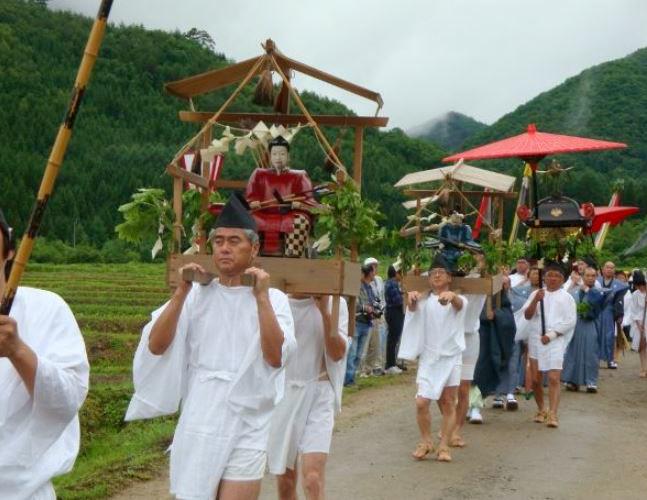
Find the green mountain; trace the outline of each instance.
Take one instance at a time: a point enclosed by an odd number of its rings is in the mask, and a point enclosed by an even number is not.
[[[529,123],[535,123],[539,131],[558,133],[624,142],[628,144],[628,149],[607,152],[564,155],[555,158],[565,167],[574,167],[564,189],[565,194],[573,196],[579,201],[592,201],[598,204],[608,204],[611,186],[616,179],[624,179],[625,185],[623,203],[640,206],[643,215],[647,209],[647,177],[644,172],[647,165],[647,47],[624,58],[604,63],[588,69],[526,103],[469,139],[464,146],[465,149],[522,133]],[[522,168],[521,161],[475,162],[482,166],[520,174]],[[542,195],[548,194],[545,188]]]
[[[169,33],[136,26],[110,25],[78,116],[70,146],[41,230],[42,235],[70,242],[74,239],[100,245],[115,237],[114,228],[121,219],[116,207],[126,202],[137,188],[144,186],[161,186],[170,191],[170,180],[163,170],[176,151],[197,131],[195,126],[180,123],[176,113],[186,105],[163,92],[163,83],[230,64],[229,60],[179,32]],[[21,232],[26,224],[52,143],[63,116],[92,20],[75,14],[51,11],[36,2],[1,0],[0,5],[0,93],[0,205]],[[367,130],[365,139],[363,192],[367,198],[381,203],[389,226],[400,225],[404,219],[401,196],[391,187],[403,174],[436,164],[447,152],[427,142],[410,138],[398,128],[386,132]],[[292,162],[295,168],[306,168],[315,182],[328,179],[322,168],[324,156],[311,132],[307,130],[298,135],[293,146]],[[353,114],[338,102],[303,91],[302,97],[312,113]],[[246,178],[252,170],[254,161],[248,156],[237,157],[232,155],[225,160],[225,177]],[[197,98],[196,107],[201,110],[216,110],[232,89]],[[241,111],[264,110],[250,103],[254,88],[250,85],[230,109]],[[345,164],[351,166],[353,133],[343,135],[341,155]],[[326,130],[332,142],[339,130]],[[316,66],[318,61],[305,61]]]
[[[451,111],[408,130],[407,134],[412,137],[423,139],[440,145],[444,148],[453,151],[458,151],[465,142],[470,138],[487,127],[487,125],[461,113]]]

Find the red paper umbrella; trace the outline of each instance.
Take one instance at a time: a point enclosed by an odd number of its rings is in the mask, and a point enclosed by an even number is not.
[[[599,207],[595,206],[590,232],[595,233],[599,231],[605,223],[610,223],[612,227],[618,224],[631,215],[639,212],[639,207],[621,206],[613,206],[611,207],[607,206]],[[583,209],[581,211],[584,216]]]
[[[526,132],[522,134],[488,144],[443,158],[443,162],[454,162],[462,158],[467,161],[472,160],[510,158],[521,158],[534,165],[547,155],[602,150],[627,148],[626,144],[622,143],[591,139],[573,136],[547,133],[537,131],[535,124],[529,124]]]
[[[512,158],[520,158],[530,164],[532,173],[534,216],[538,217],[537,206],[537,193],[538,193],[536,172],[539,161],[549,154],[559,154],[590,151],[627,148],[626,144],[557,134],[538,132],[535,125],[530,123],[525,133],[509,138],[498,141],[444,158],[443,162],[455,161],[460,159],[469,160]]]

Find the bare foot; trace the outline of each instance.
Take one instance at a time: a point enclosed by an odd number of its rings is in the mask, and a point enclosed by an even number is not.
[[[452,460],[449,448],[445,447],[440,447],[437,454],[437,461],[442,462],[451,462]]]
[[[412,457],[417,460],[424,460],[428,454],[434,451],[434,445],[430,442],[426,442],[422,441],[417,444],[416,449],[412,453]]]
[[[461,436],[456,435],[455,434],[450,441],[449,446],[452,447],[462,448],[466,446],[466,442],[464,440]]]

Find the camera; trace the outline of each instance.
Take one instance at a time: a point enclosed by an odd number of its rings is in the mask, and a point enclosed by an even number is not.
[[[374,318],[381,318],[384,312],[384,306],[379,298],[376,298],[372,303],[371,305],[373,309],[372,316]]]

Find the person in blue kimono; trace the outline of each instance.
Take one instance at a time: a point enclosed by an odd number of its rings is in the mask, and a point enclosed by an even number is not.
[[[584,272],[582,285],[571,292],[577,305],[578,311],[578,316],[573,338],[568,347],[564,361],[564,368],[562,372],[562,379],[566,384],[566,390],[577,391],[581,385],[585,385],[587,393],[594,393],[598,391],[597,385],[599,364],[598,357],[598,333],[600,329],[600,319],[605,301],[605,296],[604,292],[595,287],[597,272],[595,268],[589,267]]]
[[[628,288],[627,284],[615,278],[615,264],[609,261],[604,264],[602,271],[602,276],[597,278],[598,283],[600,284],[606,295],[600,321],[600,328],[598,337],[599,357],[600,361],[606,361],[608,369],[617,369],[618,366],[615,360],[615,340],[617,329],[617,322],[622,319],[624,312],[623,298],[625,293]]]

